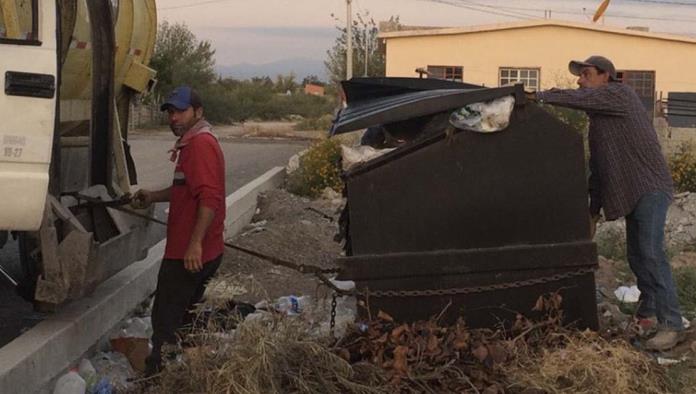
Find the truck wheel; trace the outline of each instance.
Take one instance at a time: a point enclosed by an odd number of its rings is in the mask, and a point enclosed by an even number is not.
[[[22,276],[17,287],[17,291],[20,296],[29,302],[33,302],[39,273],[38,271],[39,263],[41,258],[40,253],[39,243],[35,233],[24,232],[20,232],[18,238],[19,254],[22,271]]]

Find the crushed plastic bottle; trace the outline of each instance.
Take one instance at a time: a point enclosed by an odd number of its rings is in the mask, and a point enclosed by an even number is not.
[[[84,394],[86,391],[86,382],[79,374],[76,370],[71,370],[60,378],[59,378],[54,389],[53,394]]]
[[[84,379],[88,393],[92,387],[96,385],[98,381],[98,377],[95,369],[91,362],[87,359],[83,359],[80,363],[78,368],[78,372],[80,376]]]
[[[113,394],[114,392],[114,388],[110,381],[106,378],[102,378],[89,392],[89,394]]]
[[[128,392],[133,389],[132,384],[128,380],[136,375],[126,356],[117,352],[107,352],[109,353],[100,352],[90,359],[96,370],[98,375],[108,379],[109,383],[113,386],[113,391],[122,392]]]
[[[288,296],[285,296],[278,298],[275,304],[275,308],[278,312],[285,313],[288,315],[298,315],[302,313],[306,308],[310,301],[309,296],[303,296],[299,297],[292,295]]]
[[[144,338],[149,338],[152,334],[152,325],[150,317],[144,318],[135,317],[126,320],[123,324],[120,330],[113,337],[121,337]]]

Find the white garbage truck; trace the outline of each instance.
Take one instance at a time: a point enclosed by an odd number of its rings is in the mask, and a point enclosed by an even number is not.
[[[146,254],[149,225],[141,219],[115,209],[114,201],[123,200],[136,180],[136,172],[127,141],[127,125],[132,101],[152,88],[155,81],[155,73],[148,65],[153,53],[157,27],[155,0],[0,0],[0,96],[0,246],[9,238],[16,238],[23,273],[18,280],[21,295],[39,305],[55,307],[85,295],[105,279],[142,257]]]

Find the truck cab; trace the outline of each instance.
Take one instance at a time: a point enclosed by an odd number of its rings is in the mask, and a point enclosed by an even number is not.
[[[56,306],[89,293],[96,285],[144,255],[150,226],[142,219],[111,208],[108,204],[129,194],[131,185],[137,183],[135,164],[130,156],[127,140],[127,126],[131,104],[155,85],[155,72],[147,66],[153,53],[156,30],[155,0],[0,0],[0,85],[4,89],[0,94],[0,183],[4,192],[0,204],[0,244],[9,232],[19,239],[19,251],[23,274],[20,287],[25,298],[44,304]]]
[[[56,34],[56,3],[52,1],[0,1],[0,82],[4,88],[0,98],[0,181],[4,192],[0,204],[0,230],[33,231],[38,230],[41,223],[48,187],[58,97],[57,93],[58,69],[58,38]]]

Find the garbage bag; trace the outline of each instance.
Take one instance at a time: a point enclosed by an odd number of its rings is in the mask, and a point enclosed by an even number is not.
[[[458,129],[469,130],[484,133],[496,132],[505,129],[509,124],[511,114],[514,107],[515,100],[513,96],[508,96],[488,102],[480,102],[467,105],[453,112],[450,116],[450,124]]]
[[[368,146],[349,147],[342,144],[341,148],[342,156],[343,170],[346,171],[359,164],[369,161],[394,150],[394,148],[378,149]]]

